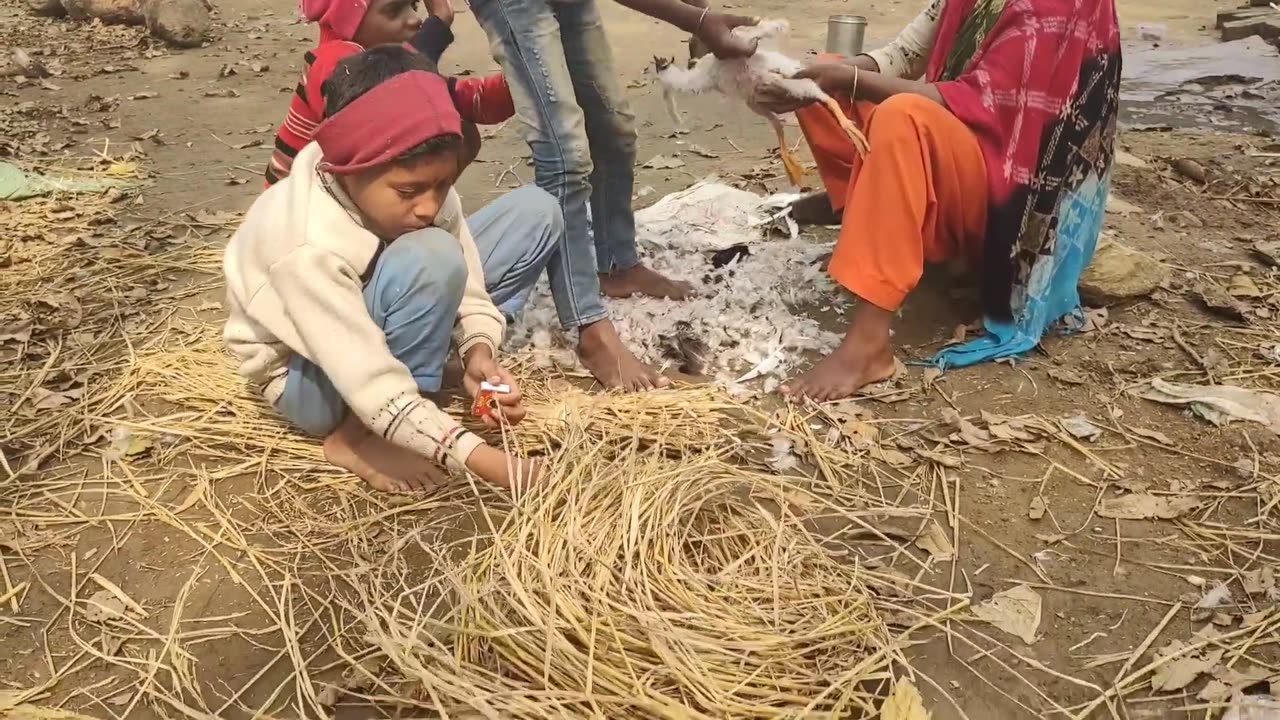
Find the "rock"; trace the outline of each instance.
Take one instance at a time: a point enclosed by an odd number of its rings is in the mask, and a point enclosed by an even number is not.
[[[69,16],[77,20],[86,20],[97,19],[107,24],[140,25],[144,22],[139,0],[62,0],[62,4]]]
[[[1189,158],[1180,158],[1172,161],[1172,166],[1175,171],[1187,179],[1197,183],[1204,184],[1207,180],[1207,173],[1203,165],[1196,161]]]
[[[1106,212],[1114,214],[1126,215],[1133,214],[1139,214],[1143,212],[1141,208],[1125,200],[1113,193],[1109,195],[1106,207]]]
[[[1113,242],[1104,240],[1098,245],[1091,263],[1080,280],[1079,289],[1083,300],[1091,306],[1104,306],[1147,296],[1162,284],[1167,278],[1166,268],[1150,257]]]
[[[67,12],[61,0],[27,0],[27,4],[32,13],[45,17],[58,17],[65,16]]]
[[[204,0],[145,0],[145,16],[147,27],[152,35],[174,46],[185,48],[199,47],[209,34],[211,23],[209,7]]]

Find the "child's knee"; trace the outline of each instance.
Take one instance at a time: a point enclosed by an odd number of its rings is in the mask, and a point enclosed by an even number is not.
[[[389,281],[388,287],[399,293],[429,292],[442,297],[460,296],[465,286],[468,273],[464,256],[458,240],[444,230],[433,227],[407,234],[390,243],[378,263],[386,266],[379,274]]]
[[[564,230],[564,222],[562,208],[555,197],[539,187],[532,185],[527,185],[513,192],[513,196],[517,199],[516,207],[521,214],[520,225],[532,228],[542,234],[558,237]]]

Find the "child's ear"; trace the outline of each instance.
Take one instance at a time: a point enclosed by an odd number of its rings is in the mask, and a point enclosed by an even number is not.
[[[324,110],[324,116],[327,118],[332,114],[328,102],[328,97],[332,89],[332,79],[326,79],[321,83],[320,90],[320,94],[321,106]]]

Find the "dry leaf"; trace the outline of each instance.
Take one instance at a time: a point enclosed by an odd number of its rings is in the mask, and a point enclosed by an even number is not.
[[[1272,592],[1275,588],[1275,575],[1274,568],[1269,565],[1260,569],[1245,572],[1242,576],[1242,585],[1247,595],[1258,595]]]
[[[1217,680],[1210,680],[1202,689],[1197,696],[1199,700],[1212,703],[1222,703],[1227,701],[1231,697],[1232,689],[1223,683]]]
[[[919,692],[911,682],[905,679],[897,679],[894,684],[893,690],[881,707],[879,716],[880,720],[930,720],[930,715],[924,706],[923,699]]]
[[[1158,497],[1144,492],[1138,492],[1118,497],[1103,498],[1097,513],[1103,518],[1136,520],[1149,519],[1175,519],[1197,508],[1202,504],[1199,498],[1191,496],[1167,497],[1162,496]]]
[[[960,458],[940,453],[922,449],[915,449],[914,452],[921,457],[944,467],[951,468],[960,468],[963,464]]]
[[[1195,289],[1196,299],[1209,311],[1222,317],[1237,321],[1247,321],[1245,307],[1219,285],[1211,281],[1206,281],[1197,285]]]
[[[1074,385],[1082,385],[1088,381],[1082,373],[1070,368],[1051,368],[1048,373],[1050,377],[1065,384]]]
[[[684,167],[685,165],[684,161],[678,158],[661,155],[657,155],[642,165],[643,168],[652,169],[674,169]]]
[[[1162,665],[1153,672],[1151,682],[1153,692],[1171,692],[1183,689],[1192,683],[1201,675],[1210,671],[1225,654],[1225,649],[1217,649],[1206,655],[1191,653],[1179,657]],[[1155,653],[1158,658],[1165,658],[1174,655],[1188,646],[1184,643],[1176,640]]]
[[[1028,515],[1031,520],[1039,520],[1043,518],[1047,510],[1047,506],[1042,496],[1038,496],[1031,501],[1028,512]]]
[[[1238,298],[1257,298],[1265,295],[1264,291],[1260,289],[1252,277],[1244,274],[1236,274],[1231,279],[1227,292],[1232,296]]]
[[[1165,446],[1170,447],[1174,445],[1173,441],[1166,435],[1162,432],[1134,427],[1129,429],[1133,434],[1153,441]]]
[[[1082,415],[1072,416],[1061,421],[1063,428],[1075,438],[1084,440],[1093,441],[1102,435],[1103,430],[1092,423]]]
[[[1021,639],[1028,644],[1034,644],[1037,639],[1036,635],[1041,621],[1042,600],[1040,595],[1026,585],[1021,585],[996,594],[990,600],[974,607],[973,612],[977,618]]]
[[[1068,536],[1064,534],[1056,533],[1054,534],[1036,534],[1035,537],[1039,540],[1050,545],[1056,544],[1066,539]]]
[[[697,144],[694,144],[689,147],[690,152],[705,158],[710,158],[712,159],[721,157],[718,153],[707,149]]]
[[[1280,241],[1272,241],[1268,242],[1258,242],[1253,245],[1251,249],[1255,256],[1271,267],[1280,267]]]
[[[86,601],[84,612],[85,619],[90,622],[104,622],[124,617],[126,606],[111,590],[101,589]]]
[[[1121,326],[1120,331],[1124,334],[1134,339],[1152,342],[1163,342],[1165,338],[1165,333],[1162,329],[1145,326]]]
[[[927,530],[916,539],[915,545],[922,550],[928,552],[933,560],[940,562],[954,559],[954,549],[948,536],[936,521],[930,521]]]
[[[905,454],[891,448],[885,448],[877,445],[870,448],[871,456],[875,459],[889,464],[895,467],[905,467],[915,464],[915,461]]]

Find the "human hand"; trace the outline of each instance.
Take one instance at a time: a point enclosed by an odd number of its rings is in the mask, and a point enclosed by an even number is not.
[[[703,18],[699,30],[694,34],[717,58],[726,59],[751,57],[757,50],[757,41],[753,39],[749,40],[732,32],[734,28],[755,26],[760,18],[708,12]]]
[[[759,107],[777,115],[792,113],[815,102],[817,98],[803,97],[796,94],[788,85],[786,80],[765,81],[756,86],[750,99],[751,105]]]
[[[526,411],[521,402],[521,395],[512,375],[496,362],[487,346],[479,345],[468,354],[463,380],[464,386],[469,395],[474,399],[479,395],[482,383],[487,382],[493,385],[505,385],[510,389],[507,393],[496,395],[496,411],[504,424],[515,425],[524,419]],[[499,426],[499,419],[486,414],[482,419],[486,426],[495,428]]]
[[[512,490],[518,493],[528,490],[540,479],[543,468],[541,461],[515,456],[488,445],[481,445],[472,452],[466,463],[468,468],[483,480]]]
[[[429,15],[439,18],[446,26],[451,26],[454,20],[455,15],[451,0],[425,0],[425,4]]]
[[[850,94],[854,92],[861,69],[857,66],[841,62],[819,62],[808,65],[793,77],[797,79],[806,79],[813,80],[827,95],[840,94]]]

